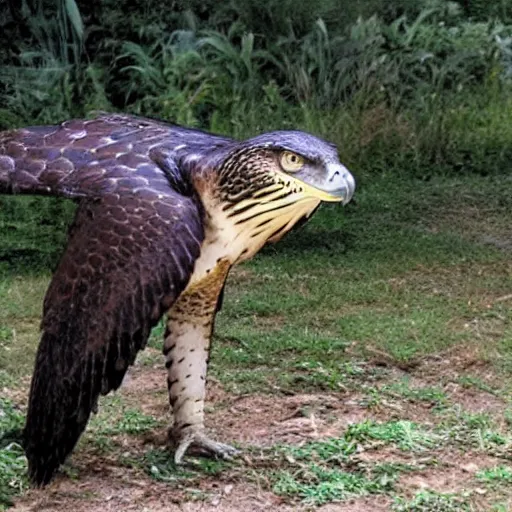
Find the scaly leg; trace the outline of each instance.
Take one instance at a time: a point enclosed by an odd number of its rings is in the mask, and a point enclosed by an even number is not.
[[[171,436],[176,446],[175,462],[180,463],[189,447],[197,448],[203,454],[229,458],[238,452],[230,446],[213,441],[206,436],[204,426],[204,406],[206,378],[210,344],[218,298],[229,269],[227,262],[222,262],[202,279],[185,290],[169,312],[164,347],[168,372],[168,387],[170,404],[173,410],[174,420]]]

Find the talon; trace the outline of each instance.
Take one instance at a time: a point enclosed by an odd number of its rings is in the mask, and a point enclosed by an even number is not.
[[[179,443],[179,444],[175,452],[174,457],[174,461],[176,465],[181,465],[183,462],[183,457],[190,446],[192,444],[193,440],[192,439]]]
[[[177,447],[174,456],[174,461],[176,465],[182,464],[184,455],[190,448],[194,451],[197,451],[200,455],[220,458],[226,460],[230,460],[241,452],[240,451],[229,445],[212,440],[202,433],[193,431],[183,434],[182,432],[177,441]]]

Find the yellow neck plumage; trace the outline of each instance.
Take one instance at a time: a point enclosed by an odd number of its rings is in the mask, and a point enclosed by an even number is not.
[[[226,209],[229,221],[235,230],[233,243],[237,245],[241,242],[242,248],[236,261],[241,261],[252,257],[267,241],[274,242],[278,240],[300,220],[309,217],[318,206],[321,201],[338,202],[340,198],[301,182],[283,173],[282,176],[276,176],[276,181],[272,184],[257,191],[253,196],[244,199]]]

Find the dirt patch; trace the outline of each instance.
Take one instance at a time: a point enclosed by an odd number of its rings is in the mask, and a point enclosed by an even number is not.
[[[461,405],[463,409],[471,413],[487,414],[494,415],[499,414],[503,411],[504,405],[504,401],[500,398],[488,392],[472,388],[468,389],[454,383],[449,383],[445,388],[445,389],[453,402]]]
[[[372,465],[381,463],[400,464],[420,467],[424,465],[432,462],[432,457],[417,453],[398,450],[390,446],[378,446],[378,449],[369,449],[363,450],[353,459],[364,465]]]
[[[299,443],[313,439],[341,435],[349,424],[364,420],[369,414],[346,395],[301,394],[292,396],[279,397],[271,396],[246,396],[231,399],[224,407],[214,409],[207,419],[207,425],[226,441],[231,440],[243,445],[250,445],[264,447],[279,443]]]
[[[445,351],[435,355],[425,357],[420,360],[416,369],[411,373],[414,377],[422,379],[425,385],[439,385],[443,383],[452,382],[456,382],[465,376],[479,379],[491,387],[497,379],[497,377],[490,361],[485,352],[485,348],[478,344],[465,343],[462,345],[456,345]]]
[[[78,473],[78,479],[61,474],[47,489],[30,491],[17,502],[14,511],[71,512],[179,512],[214,511],[237,512],[318,510],[322,512],[381,512],[390,510],[392,501],[388,496],[371,496],[315,507],[290,503],[272,493],[267,468],[269,460],[260,461],[257,453],[247,452],[241,465],[216,475],[165,483],[154,481],[140,469],[123,466],[119,458],[120,453],[128,452],[137,457],[147,451],[148,443],[154,446],[165,442],[166,426],[139,436],[124,435],[116,437],[116,449],[106,456],[80,444],[71,459],[72,472]],[[365,394],[347,391],[332,393],[305,393],[290,395],[234,395],[227,393],[220,383],[211,378],[208,387],[206,424],[213,437],[221,441],[247,447],[265,448],[278,444],[300,445],[312,440],[342,436],[349,425],[367,420],[407,419],[426,424],[433,423],[430,404],[410,402],[399,396],[383,396],[378,404],[372,408],[364,407]],[[434,449],[427,453],[411,453],[378,444],[373,448],[354,455],[354,462],[369,468],[378,463],[410,464],[414,470],[402,472],[398,484],[399,494],[410,497],[419,490],[428,489],[443,492],[459,492],[477,487],[475,473],[483,468],[497,466],[500,460],[477,453],[459,454]],[[157,365],[150,366],[139,364],[131,369],[119,392],[125,401],[156,417],[170,419],[165,382],[165,369]],[[453,400],[472,412],[497,412],[504,407],[500,398],[475,388],[468,388],[449,381],[444,387]],[[439,384],[440,374],[434,369],[421,365],[410,378],[411,387]],[[436,360],[439,367],[447,369],[444,378],[451,376],[450,368],[461,368],[469,363],[472,370],[479,365],[468,360],[468,354],[454,354]],[[387,377],[399,378],[406,374],[398,370]]]
[[[377,497],[365,498],[360,498],[347,501],[343,503],[335,503],[326,505],[318,508],[318,512],[389,512],[392,500],[384,496],[375,496]]]
[[[13,512],[120,512],[206,512],[210,511],[239,512],[253,512],[267,510],[278,510],[282,512],[290,512],[304,509],[284,504],[282,499],[270,492],[264,491],[253,485],[235,484],[209,484],[203,488],[179,490],[172,485],[151,482],[126,473],[115,480],[111,475],[94,476],[90,475],[81,478],[79,482],[73,481],[58,480],[45,490],[32,490],[12,508]]]
[[[330,395],[322,394],[299,394],[291,396],[251,395],[234,396],[226,392],[221,384],[214,379],[209,379],[207,389],[206,412],[206,425],[215,437],[224,442],[234,442],[241,445],[250,445],[262,447],[270,446],[279,442],[288,443],[297,443],[316,438],[341,435],[349,424],[360,422],[369,416],[369,411],[360,406],[358,396],[344,393]],[[165,370],[141,366],[134,366],[126,377],[119,392],[128,402],[135,404],[146,413],[161,418],[167,416],[171,420],[165,384]]]
[[[436,465],[422,470],[402,474],[399,480],[398,487],[405,496],[411,497],[418,491],[426,490],[450,494],[460,494],[466,491],[480,491],[475,495],[486,493],[475,479],[475,475],[480,470],[496,466],[500,463],[499,459],[480,453],[467,453],[463,454],[456,452],[442,452],[436,455]],[[480,495],[481,500],[485,499]],[[480,508],[476,510],[485,510]]]

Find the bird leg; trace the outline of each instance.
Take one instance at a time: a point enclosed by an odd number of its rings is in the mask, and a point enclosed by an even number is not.
[[[238,452],[231,446],[216,442],[207,437],[204,426],[204,407],[206,378],[210,344],[218,298],[229,269],[228,262],[221,262],[201,280],[189,286],[181,295],[169,312],[164,344],[168,377],[169,402],[173,410],[174,422],[170,435],[175,446],[175,463],[181,463],[184,455],[190,447],[205,455],[229,458]]]

